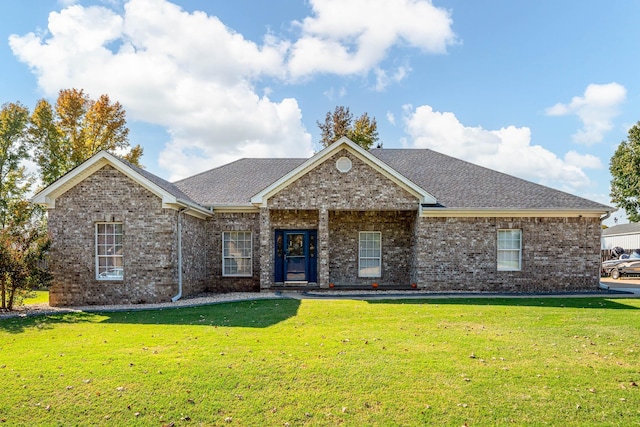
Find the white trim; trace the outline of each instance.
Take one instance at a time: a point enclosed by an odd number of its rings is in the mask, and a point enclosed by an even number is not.
[[[94,223],[94,244],[95,266],[95,279],[101,281],[120,281],[124,280],[124,254],[118,255],[119,256],[111,255],[99,255],[98,250],[98,231],[99,225],[121,225],[121,231],[122,241],[124,238],[124,227],[123,222],[119,221],[100,221]],[[100,258],[111,259],[120,258],[122,261],[122,269],[123,275],[114,277],[100,277],[100,264],[99,262]],[[125,242],[121,241],[120,245],[122,248]]]
[[[461,208],[439,208],[425,207],[421,206],[420,213],[420,217],[578,217],[599,218],[606,211],[600,210],[590,210],[578,209],[574,210],[566,209],[559,210],[547,209],[503,209],[489,208],[485,209],[477,208],[471,208],[467,209]]]
[[[435,204],[437,201],[435,197],[399,173],[363,148],[353,142],[345,137],[339,138],[339,140],[322,150],[251,198],[251,203],[257,206],[266,207],[268,199],[309,172],[339,151],[345,149],[359,159],[368,164],[375,170],[401,187],[417,198],[419,203]]]
[[[259,213],[260,209],[258,207],[251,205],[253,206],[232,206],[227,205],[223,206],[213,206],[212,209],[213,213]]]
[[[379,231],[359,231],[358,238],[358,278],[382,278],[382,233]],[[380,248],[379,249],[379,256],[375,257],[361,257],[362,243],[362,238],[363,234],[375,234],[379,235]],[[373,275],[361,275],[361,262],[363,258],[369,260],[374,259],[379,261],[379,274]]]
[[[339,172],[344,173],[345,173],[349,172],[352,168],[352,161],[347,157],[344,156],[339,158],[336,162],[336,168]]]
[[[162,201],[162,207],[178,210],[182,208],[187,208],[186,213],[203,219],[212,216],[211,212],[205,208],[192,202],[178,198],[143,176],[131,168],[115,156],[106,151],[101,151],[84,162],[32,197],[32,203],[43,205],[49,209],[55,208],[56,199],[81,182],[108,164],[135,182],[159,197]]]
[[[518,271],[522,271],[522,253],[523,237],[523,233],[522,229],[516,228],[509,229],[507,228],[502,228],[497,230],[496,235],[496,265],[497,271],[501,272]],[[499,237],[501,232],[511,232],[516,231],[520,232],[519,233],[519,247],[517,248],[518,254],[518,268],[500,268],[498,256],[499,252],[512,252],[516,250],[512,248],[505,249],[501,249],[499,246],[500,239]]]
[[[221,242],[222,245],[221,250],[222,265],[221,265],[223,277],[253,277],[253,232],[249,230],[223,230],[221,237],[222,237]],[[244,260],[248,259],[249,265],[249,272],[241,274],[225,274],[225,259],[231,259],[235,257],[229,256],[225,257],[225,252],[224,248],[225,240],[225,234],[231,233],[248,233],[250,237],[250,247],[251,249],[249,257],[250,258],[240,257],[237,258]]]

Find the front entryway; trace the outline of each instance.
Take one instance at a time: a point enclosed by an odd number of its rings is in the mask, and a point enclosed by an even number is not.
[[[316,283],[317,279],[317,230],[275,230],[275,260],[274,265],[275,279],[275,283],[294,284]]]

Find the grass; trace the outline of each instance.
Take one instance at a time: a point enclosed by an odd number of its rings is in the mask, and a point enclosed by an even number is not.
[[[73,314],[0,320],[0,381],[3,385],[0,419],[11,425],[97,425],[254,426],[326,426],[519,425],[640,425],[640,300],[595,298],[533,299],[469,299],[388,301],[268,300],[155,311]]]
[[[24,298],[23,303],[24,305],[28,305],[44,303],[48,303],[49,299],[49,295],[48,291],[30,291],[26,298]]]

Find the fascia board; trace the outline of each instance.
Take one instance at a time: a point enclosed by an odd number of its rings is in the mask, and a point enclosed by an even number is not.
[[[148,190],[157,196],[162,200],[163,207],[168,207],[173,208],[173,205],[180,205],[176,197],[141,175],[136,172],[109,153],[105,151],[101,151],[34,196],[32,199],[33,203],[45,205],[49,208],[55,208],[55,202],[57,198],[76,185],[103,167],[108,164],[135,182]]]
[[[399,173],[376,157],[346,137],[342,137],[337,141],[318,153],[284,176],[251,198],[251,203],[258,206],[265,206],[268,199],[299,178],[310,171],[340,150],[346,149],[364,162],[369,164],[376,170],[395,183],[404,188],[419,199],[419,203],[428,203],[432,204],[437,202],[436,198]]]
[[[561,210],[543,209],[476,209],[434,208],[429,208],[421,207],[420,214],[421,217],[588,217],[599,218],[603,215],[609,213],[608,211],[600,210],[568,209]]]
[[[230,205],[213,205],[212,208],[213,213],[259,213],[260,211],[258,207],[251,205],[252,206],[242,205],[236,205],[238,206]]]
[[[63,194],[67,191],[104,166],[109,163],[106,152],[100,152],[94,156],[75,168],[36,194],[31,199],[33,203],[47,206],[49,208],[55,208],[55,204],[56,198]]]

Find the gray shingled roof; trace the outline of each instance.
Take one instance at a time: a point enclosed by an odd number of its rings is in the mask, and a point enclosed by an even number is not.
[[[241,159],[231,163],[176,182],[175,185],[194,200],[204,206],[251,206],[250,198],[301,164],[308,159],[284,158],[277,159]]]
[[[640,234],[640,223],[629,223],[627,224],[621,224],[606,228],[602,232],[602,236],[608,236],[626,234]]]
[[[595,209],[612,210],[608,206],[486,168],[427,149],[372,149],[372,154],[436,197],[439,203],[447,208],[516,209]]]
[[[426,149],[375,149],[370,151],[373,155],[434,196],[439,204],[447,208],[474,209],[580,209],[609,211],[611,207],[502,173]],[[221,205],[240,206],[250,206],[250,198],[301,164],[308,159],[242,159],[237,161],[176,182],[175,185],[194,200],[205,206]]]
[[[119,158],[121,161],[136,172],[174,196],[178,199],[184,200],[192,203],[199,204],[195,200],[190,197],[181,190],[174,184],[159,177],[150,172],[136,166],[121,158]]]

